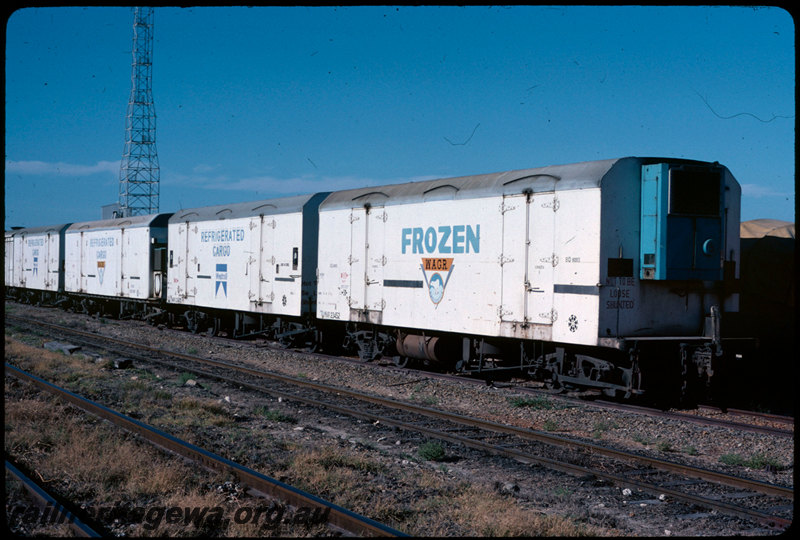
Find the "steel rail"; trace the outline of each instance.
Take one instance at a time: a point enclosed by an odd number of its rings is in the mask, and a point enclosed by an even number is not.
[[[794,437],[794,430],[738,422],[731,420],[703,417],[680,412],[662,410],[635,404],[612,402],[601,399],[592,399],[587,402],[593,406],[661,417],[703,425],[713,426],[783,437]],[[784,424],[794,424],[793,417],[733,409],[728,408],[727,413],[731,415],[759,418]],[[422,371],[426,378],[475,384],[486,385],[485,381],[451,374]],[[9,314],[6,319],[48,327],[58,328],[71,333],[89,336],[99,335],[46,322],[19,318]],[[298,354],[308,355],[315,358],[333,358],[357,365],[364,365],[366,362],[337,357],[332,357],[315,352],[294,351]],[[536,389],[522,386],[514,389],[519,392],[550,396],[554,394]],[[585,405],[587,400],[573,397],[559,396],[557,397]],[[720,410],[717,408],[706,405],[698,405],[699,410]],[[285,351],[284,347],[275,347],[267,345],[268,350]],[[502,383],[497,383],[496,388],[507,387]],[[210,339],[220,339],[226,342],[226,338],[214,337]],[[169,353],[179,357],[181,353]],[[111,342],[116,338],[107,337]],[[123,341],[117,341],[121,344],[128,344]],[[395,368],[403,371],[408,368]],[[146,349],[148,346],[138,345]],[[234,340],[237,344],[242,341]]]
[[[635,488],[653,495],[665,495],[679,501],[698,505],[727,514],[757,521],[772,527],[786,528],[793,522],[781,517],[684,492],[679,491],[666,487],[635,480],[628,476],[623,476],[541,456],[534,456],[525,452],[440,430],[427,428],[419,425],[391,418],[378,414],[336,405],[309,397],[264,387],[254,383],[223,377],[204,370],[192,370],[198,375],[233,383],[249,389],[267,392],[273,395],[354,417],[417,433],[477,450],[514,459],[523,463],[534,463],[555,470],[580,477],[590,476],[613,482],[621,486]],[[369,396],[352,395],[350,391],[337,391],[337,393],[358,399]],[[422,407],[410,406],[414,413],[433,409]],[[674,472],[685,475],[685,471],[678,468]],[[448,416],[437,415],[440,419],[451,420]],[[379,400],[374,400],[375,404],[386,405]],[[258,375],[259,371],[247,371]]]
[[[518,427],[408,403],[392,399],[373,396],[356,391],[326,385],[275,373],[266,373],[262,371],[209,359],[210,364],[228,369],[235,369],[247,374],[279,380],[287,383],[329,393],[334,393],[376,404],[499,433],[509,434],[525,439],[563,447],[584,449],[594,454],[628,461],[632,461],[661,470],[672,472],[734,487],[748,489],[766,494],[780,496],[793,499],[793,488],[786,487],[755,480],[740,478],[716,471],[681,464],[630,452],[601,446],[590,442],[572,439],[526,428]],[[286,394],[293,399],[304,399],[296,395]]]
[[[714,407],[709,405],[701,405],[697,408],[714,412],[725,412],[728,414],[736,416],[742,416],[770,421],[778,423],[794,425],[796,420],[793,416],[783,415],[779,414],[745,410],[733,408],[728,408],[724,411],[718,407]]]
[[[373,421],[377,421],[389,426],[421,433],[442,440],[514,459],[524,463],[533,463],[579,477],[592,476],[626,487],[634,488],[655,495],[665,495],[675,500],[698,505],[742,518],[754,520],[772,527],[787,527],[791,524],[790,520],[758,511],[737,506],[721,501],[679,491],[669,488],[635,480],[629,476],[622,476],[540,456],[534,456],[512,448],[505,448],[486,442],[385,417],[381,415],[334,405],[307,397],[300,397],[287,392],[275,392],[282,396],[314,406],[321,407],[340,413]],[[238,384],[255,389],[265,390],[256,384],[234,381]],[[214,378],[221,378],[211,373],[201,373]],[[242,480],[248,484],[247,479]]]
[[[625,403],[615,403],[602,400],[598,400],[591,403],[600,405],[606,408],[656,416],[703,425],[722,427],[782,437],[794,437],[794,431],[781,428],[744,423],[728,419],[703,417],[681,412],[667,411]],[[761,418],[761,415],[753,414],[734,413],[733,410],[729,410],[729,414],[737,414],[748,417]],[[709,407],[702,406],[703,410],[713,410]],[[773,419],[772,421],[784,423],[788,422]],[[762,418],[769,419],[767,416]]]
[[[328,385],[273,372],[268,372],[228,362],[171,351],[165,351],[159,348],[116,338],[83,331],[39,321],[30,321],[40,326],[57,328],[69,333],[119,344],[129,348],[134,347],[144,351],[153,352],[232,371],[283,382],[287,384],[308,388],[327,393],[337,394],[372,403],[500,433],[510,434],[525,439],[563,447],[580,448],[598,455],[629,461],[634,461],[657,469],[730,486],[793,499],[793,488],[750,479],[743,478],[708,469],[690,466],[626,451],[610,448],[585,441],[560,436],[540,431],[503,424],[492,421],[421,406],[388,398],[364,394],[358,391]],[[303,397],[288,393],[284,397],[302,401]],[[218,375],[206,372],[204,376],[219,377]],[[255,385],[253,389],[268,390]],[[247,384],[238,380],[236,384]]]
[[[66,524],[78,536],[88,538],[102,537],[103,535],[82,520],[63,505],[36,482],[25,474],[12,462],[6,459],[5,464],[6,470],[21,483],[34,500],[35,504],[44,512],[39,520],[41,525],[51,525]],[[8,507],[8,493],[6,493],[6,503]]]
[[[208,451],[76,394],[7,363],[5,367],[6,371],[21,379],[29,381],[38,387],[59,397],[90,413],[113,423],[143,437],[150,442],[208,468],[231,473],[241,481],[255,490],[274,498],[288,502],[291,506],[318,509],[328,515],[328,524],[341,531],[359,536],[407,536],[401,532],[287,484]]]
[[[564,447],[578,447],[599,455],[636,462],[662,470],[673,472],[735,487],[748,489],[767,494],[793,498],[793,489],[755,480],[744,479],[708,469],[694,467],[602,446],[590,442],[572,439],[526,428],[514,426],[417,405],[392,399],[369,395],[357,391],[322,384],[277,373],[267,372],[218,360],[199,358],[189,355],[177,354],[175,356],[242,373],[271,379],[294,385],[329,393],[339,394],[359,400],[453,422],[464,425],[517,436],[526,439]],[[288,392],[285,397],[295,399],[301,398]],[[207,372],[206,376],[216,376]]]
[[[518,427],[506,425],[397,401],[363,394],[359,392],[312,382],[307,380],[232,364],[227,362],[167,351],[145,345],[63,327],[66,332],[137,348],[215,367],[274,380],[331,394],[343,395],[355,399],[496,432],[514,435],[547,444],[569,447],[581,447],[593,453],[627,461],[636,461],[654,468],[712,482],[793,499],[793,489],[763,482],[736,477],[725,474],[604,447],[590,443]],[[672,490],[659,486],[642,483],[634,480],[536,456],[463,437],[402,422],[372,413],[337,406],[311,398],[269,388],[200,370],[194,370],[199,375],[231,382],[242,386],[353,416],[380,422],[492,453],[504,455],[525,462],[535,462],[551,468],[578,475],[592,475],[653,493],[666,494],[676,499],[717,509],[726,513],[754,519],[772,526],[786,526],[790,523],[783,518]],[[150,358],[145,359],[158,363],[170,363]],[[47,323],[38,323],[44,326],[58,326]]]

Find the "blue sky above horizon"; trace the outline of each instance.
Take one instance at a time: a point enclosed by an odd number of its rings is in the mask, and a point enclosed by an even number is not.
[[[795,30],[791,14],[779,8],[626,6],[388,7],[204,7],[155,9],[153,86],[160,171],[160,211],[374,185],[476,174],[635,155],[718,161],[728,167],[743,187],[742,218],[795,220]],[[5,226],[34,226],[101,219],[101,206],[116,202],[131,79],[132,9],[123,7],[24,8],[11,14],[6,26]]]

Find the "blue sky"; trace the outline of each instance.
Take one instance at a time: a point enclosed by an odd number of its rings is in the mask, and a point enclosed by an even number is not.
[[[794,23],[789,13],[779,8],[715,7],[291,7],[155,8],[153,94],[156,109],[161,211],[371,185],[485,173],[626,156],[664,156],[716,161],[728,166],[743,187],[742,219],[768,218],[795,221],[795,88]],[[33,226],[100,219],[102,206],[116,202],[131,82],[132,10],[124,7],[25,8],[10,15],[6,27],[5,226]]]

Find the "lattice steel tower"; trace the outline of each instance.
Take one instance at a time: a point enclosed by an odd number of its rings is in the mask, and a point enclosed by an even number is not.
[[[153,7],[134,7],[132,85],[126,119],[126,140],[120,172],[119,193],[120,212],[122,216],[131,216],[157,213],[159,209],[159,189],[160,177],[155,138],[156,130],[156,118],[152,94],[152,84]]]

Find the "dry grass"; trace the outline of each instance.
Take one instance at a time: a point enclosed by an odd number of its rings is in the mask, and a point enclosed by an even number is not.
[[[19,401],[5,401],[5,448],[7,452],[35,464],[44,480],[65,479],[71,484],[90,486],[83,489],[83,495],[90,495],[96,501],[103,504],[113,503],[121,497],[155,496],[181,485],[190,471],[181,464],[166,458],[153,448],[136,443],[124,433],[113,430],[106,424],[88,421],[71,409],[55,402],[28,399]]]
[[[94,381],[110,379],[113,375],[100,364],[78,353],[70,355],[33,346],[5,336],[5,359],[19,368],[44,378],[55,384],[72,386],[74,391],[90,396],[94,387]]]
[[[519,507],[511,497],[503,496],[493,492],[489,493],[475,486],[469,486],[456,496],[452,504],[453,520],[459,523],[468,523],[477,536],[593,536],[599,533],[595,530],[590,530],[565,517],[548,515]]]
[[[164,499],[159,507],[151,507],[142,520],[143,524],[140,531],[143,536],[166,537],[194,536],[257,537],[316,536],[329,534],[327,526],[318,524],[290,523],[295,515],[290,510],[268,500],[258,499],[232,500],[216,491],[206,492],[194,489],[191,493],[173,495]],[[170,521],[170,511],[174,517]]]
[[[375,460],[374,453],[368,455],[356,449],[329,446],[298,453],[287,472],[291,477],[290,482],[340,505],[388,524],[412,535],[425,536],[598,536],[600,531],[577,524],[568,518],[548,515],[523,507],[512,497],[502,495],[489,486],[461,483],[454,484],[441,473],[429,468],[407,467],[400,475]],[[397,485],[397,493],[416,492],[412,498],[399,501],[396,495],[380,488],[386,482]],[[393,473],[395,477],[387,480],[384,475]]]
[[[20,482],[7,470],[5,475],[6,497],[6,526],[9,530],[14,527],[22,527],[24,532],[16,536],[51,537],[63,538],[75,536],[67,523],[59,524],[40,524],[41,514],[37,507],[22,503],[28,500],[29,495]]]
[[[52,351],[21,342],[6,335],[5,340],[5,360],[18,361],[26,366],[24,369],[39,372],[59,372],[70,371],[78,366],[84,371],[89,364],[81,355],[68,355],[61,352]],[[95,373],[101,373],[101,368],[97,367]]]
[[[308,448],[291,440],[276,439],[238,428],[229,409],[217,400],[194,397],[170,397],[159,382],[142,377],[132,380],[128,374],[115,397],[146,415],[155,415],[162,429],[183,431],[188,434],[216,426],[224,428],[220,433],[227,450],[246,452],[257,436],[260,453],[276,454],[274,459],[260,459],[261,468],[268,462],[278,463],[265,473],[415,536],[575,536],[603,534],[564,517],[550,516],[524,506],[516,498],[498,493],[493,486],[454,481],[435,463],[413,461],[402,465],[378,452],[335,442]],[[67,481],[74,493],[95,505],[112,505],[123,498],[135,501],[147,500],[153,518],[125,534],[149,536],[186,536],[207,535],[244,536],[304,536],[324,533],[322,528],[260,522],[236,523],[232,518],[244,507],[254,503],[229,498],[194,479],[196,470],[182,462],[169,459],[151,447],[134,443],[131,437],[100,422],[88,421],[74,410],[52,401],[25,398],[17,402],[6,399],[6,451],[35,465],[47,479]],[[51,380],[85,374],[66,386],[91,385],[95,377],[121,377],[89,361],[34,348],[6,338],[6,357],[18,359],[16,363]],[[182,520],[170,524],[164,515],[159,518],[157,507],[221,509],[224,524],[206,520],[198,526]],[[247,465],[247,455],[230,455]],[[156,406],[155,411],[148,411],[148,405]],[[6,381],[6,395],[11,394]]]
[[[247,497],[239,499],[212,487],[224,484],[228,478],[199,471],[182,460],[169,457],[148,445],[139,443],[127,434],[104,423],[88,419],[81,413],[52,399],[7,399],[10,395],[19,394],[19,388],[10,388],[6,382],[5,451],[36,471],[40,481],[59,488],[62,495],[84,504],[95,514],[108,511],[137,516],[134,527],[124,530],[130,536],[196,536],[200,535],[244,537],[261,536],[307,535],[312,531],[320,532],[325,526],[287,523],[268,519],[266,510],[272,503]],[[67,530],[61,526],[58,530],[36,529],[36,534],[59,535]],[[166,509],[177,509],[181,519],[169,521]],[[200,512],[201,519],[195,521],[187,518],[187,512]],[[252,515],[254,519],[235,519]],[[292,515],[285,511],[277,517]],[[261,515],[254,514],[261,507]],[[214,514],[222,518],[215,521]]]
[[[55,384],[64,386],[83,395],[92,396],[96,391],[98,382],[107,381],[115,378],[126,377],[118,382],[114,397],[117,408],[139,410],[149,405],[162,406],[173,405],[174,416],[169,420],[170,424],[179,427],[190,427],[200,425],[228,426],[232,424],[233,418],[226,408],[215,400],[190,397],[174,398],[173,393],[165,388],[165,383],[139,370],[112,371],[105,368],[105,362],[97,363],[79,353],[69,355],[32,346],[6,336],[5,341],[5,357],[20,368],[42,377]]]

